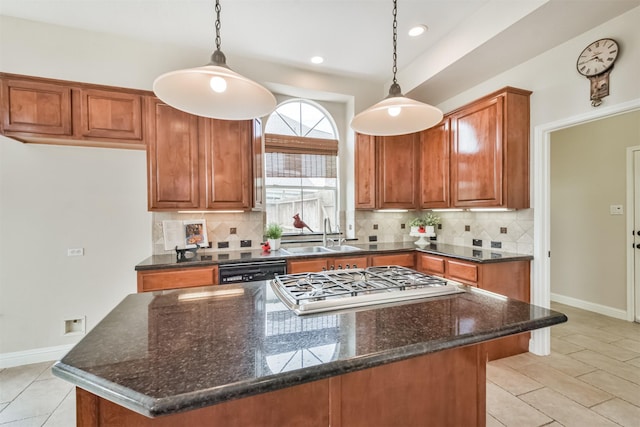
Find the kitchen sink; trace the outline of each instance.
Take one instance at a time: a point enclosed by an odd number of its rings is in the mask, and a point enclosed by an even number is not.
[[[292,254],[311,254],[324,253],[328,253],[332,252],[330,249],[323,246],[303,246],[299,247],[290,247],[285,249],[281,247],[281,252]]]
[[[297,247],[281,248],[280,251],[285,254],[293,254],[291,255],[300,254],[319,254],[324,253],[345,252],[360,251],[361,249],[353,246],[345,245],[339,246],[332,246],[328,247],[322,246],[303,246]]]
[[[327,247],[328,250],[336,252],[344,252],[359,251],[363,249],[357,247],[346,245],[341,245],[339,246],[333,246]]]

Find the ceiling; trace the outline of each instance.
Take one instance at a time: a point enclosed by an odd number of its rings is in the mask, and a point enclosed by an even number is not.
[[[398,0],[398,54],[399,82],[406,93],[427,102],[438,103],[494,75],[512,67],[639,5],[640,0]],[[391,79],[392,51],[392,0],[221,0],[221,48],[227,55],[254,58],[325,73],[355,77],[387,85]],[[214,0],[0,0],[0,14],[47,23],[204,50],[211,53],[214,48]],[[429,30],[420,37],[410,38],[407,34],[408,28],[418,24],[425,24]],[[315,55],[324,56],[325,62],[320,65],[310,64],[310,58]]]

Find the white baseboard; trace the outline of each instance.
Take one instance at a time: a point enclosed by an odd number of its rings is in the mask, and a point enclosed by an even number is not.
[[[9,353],[0,353],[0,369],[36,363],[59,360],[68,352],[71,350],[74,344],[65,345],[35,349]]]
[[[553,293],[551,293],[551,301],[586,310],[611,317],[623,320],[628,320],[626,311],[578,299]]]

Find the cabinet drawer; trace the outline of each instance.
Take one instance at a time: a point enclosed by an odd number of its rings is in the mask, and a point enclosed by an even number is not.
[[[372,256],[371,266],[377,266],[396,265],[410,268],[414,268],[415,264],[415,258],[414,253],[400,253],[402,254],[384,255]]]
[[[291,274],[309,272],[318,272],[323,270],[327,268],[327,258],[319,258],[315,259],[294,261],[289,261],[287,267],[287,273]]]
[[[420,270],[434,274],[439,274],[444,275],[445,271],[445,262],[444,258],[427,255],[420,255]]]
[[[478,266],[461,262],[448,260],[447,263],[447,276],[454,280],[457,279],[468,282],[477,283],[478,279]]]
[[[164,270],[138,271],[137,276],[138,280],[138,292],[201,286],[213,285],[217,283],[218,268],[215,265],[210,267],[198,268],[168,269]]]

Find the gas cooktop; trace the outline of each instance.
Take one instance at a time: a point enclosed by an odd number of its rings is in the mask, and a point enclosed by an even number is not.
[[[397,266],[385,266],[360,269],[335,270],[318,273],[307,273],[279,275],[270,282],[274,291],[285,305],[299,315],[367,305],[415,299],[464,292],[459,283],[434,276],[427,275],[408,268]]]

